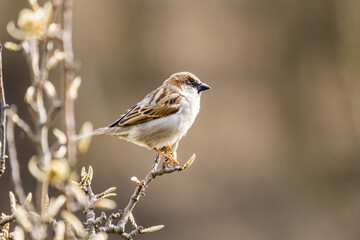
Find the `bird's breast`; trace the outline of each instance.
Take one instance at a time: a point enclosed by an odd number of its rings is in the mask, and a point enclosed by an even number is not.
[[[196,102],[181,101],[179,111],[171,115],[134,126],[130,132],[129,130],[130,136],[129,134],[128,140],[136,143],[140,145],[144,145],[150,148],[154,147],[159,149],[167,145],[167,144],[171,145],[182,138],[186,133],[193,123],[199,111],[199,104],[196,104]]]

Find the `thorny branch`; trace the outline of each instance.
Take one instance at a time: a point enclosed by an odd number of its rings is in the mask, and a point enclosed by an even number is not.
[[[0,115],[1,113],[0,120],[0,131],[1,129],[0,136],[0,178],[4,172],[6,168],[5,163],[5,159],[6,139],[6,111],[7,105],[5,101],[5,97],[3,83],[2,62],[2,46],[0,43]]]

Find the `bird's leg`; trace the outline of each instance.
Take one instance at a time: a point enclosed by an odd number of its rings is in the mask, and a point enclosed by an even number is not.
[[[170,154],[166,154],[155,148],[152,149],[157,152],[159,154],[165,158],[172,160],[176,165],[179,165],[179,162],[173,158],[174,157]]]
[[[163,148],[165,148],[164,153],[166,153],[171,150],[171,146],[169,144],[165,147]],[[166,162],[166,165],[169,166],[169,165],[171,162],[171,161],[169,158]],[[172,156],[170,152],[168,155],[171,155]]]
[[[179,162],[173,157],[171,153],[168,154],[168,155],[171,160],[177,165],[179,165]]]
[[[168,144],[165,149],[165,153],[171,150],[171,146]]]
[[[168,143],[168,145],[162,148],[162,149],[164,152],[165,153],[166,153],[171,150],[171,147]],[[170,165],[171,161],[170,157],[169,159],[168,157],[165,161],[167,167]],[[168,155],[171,155],[171,153],[168,153]]]
[[[170,146],[169,144],[165,147],[164,147],[166,150],[165,154],[166,153],[168,152],[169,156],[170,154],[174,159],[178,158],[175,156],[177,156],[176,152],[178,148],[178,142],[180,141],[177,141],[174,145]],[[166,164],[169,165],[171,161],[170,161]]]

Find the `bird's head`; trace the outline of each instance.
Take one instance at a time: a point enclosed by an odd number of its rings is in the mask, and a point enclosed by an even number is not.
[[[200,95],[201,92],[210,89],[210,88],[211,87],[206,84],[201,82],[200,79],[193,74],[189,72],[180,72],[172,75],[166,80],[165,80],[164,84],[171,85],[175,87],[179,90],[184,93],[195,94]]]

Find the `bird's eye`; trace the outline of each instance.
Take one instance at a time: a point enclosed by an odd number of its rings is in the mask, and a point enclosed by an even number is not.
[[[187,83],[189,84],[188,85],[192,87],[197,87],[197,83],[195,81],[191,81]]]

